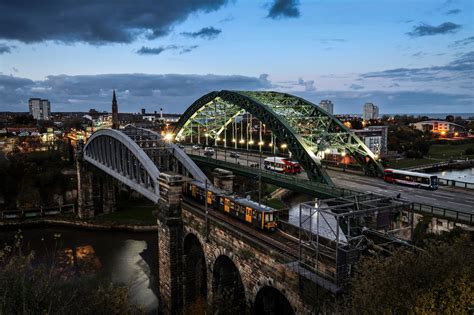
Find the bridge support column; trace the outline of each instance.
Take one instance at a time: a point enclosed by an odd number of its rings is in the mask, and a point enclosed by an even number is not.
[[[107,175],[103,183],[103,205],[102,209],[104,214],[111,213],[116,211],[116,197],[114,183],[114,179]]]
[[[157,226],[158,224],[158,261],[159,295],[160,310],[164,314],[180,314],[183,306],[182,278],[183,232],[183,226],[181,214],[181,199],[183,179],[180,175],[161,173],[159,178],[160,186],[160,199],[158,203]]]
[[[219,188],[228,192],[233,192],[233,183],[235,175],[230,171],[224,169],[218,168],[217,168],[212,172],[213,176],[213,180],[214,186],[218,187]]]
[[[78,216],[81,218],[86,218],[93,217],[95,213],[94,209],[93,192],[93,175],[92,171],[88,169],[86,163],[83,159],[82,151],[83,147],[82,142],[78,144],[77,148],[76,161],[77,178],[78,192]]]

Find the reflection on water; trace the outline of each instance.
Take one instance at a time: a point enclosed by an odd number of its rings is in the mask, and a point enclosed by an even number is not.
[[[439,172],[433,173],[434,174],[441,178],[453,180],[456,180],[464,182],[474,183],[474,168],[469,168],[471,169],[457,170],[447,170]]]
[[[27,248],[35,251],[37,257],[47,257],[53,249],[60,249],[60,262],[70,267],[76,272],[82,273],[101,272],[115,283],[127,285],[130,289],[130,296],[131,302],[141,305],[148,313],[156,312],[158,304],[156,285],[157,255],[157,233],[131,233],[90,231],[62,228],[51,228],[45,229],[36,228],[23,230],[24,243]],[[0,231],[0,244],[12,242],[16,231]],[[55,238],[55,234],[62,234],[59,239]]]

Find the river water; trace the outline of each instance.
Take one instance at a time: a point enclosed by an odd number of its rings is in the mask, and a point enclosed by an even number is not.
[[[141,306],[149,313],[156,313],[158,302],[156,285],[157,265],[157,234],[152,232],[148,233],[107,232],[82,230],[71,228],[34,228],[22,230],[25,247],[35,251],[40,258],[56,246],[65,251],[76,250],[77,256],[88,262],[87,267],[93,266],[99,272],[113,282],[119,284],[126,284],[129,288],[131,302]],[[0,231],[0,244],[2,247],[5,242],[11,244],[17,230]],[[54,234],[60,234],[59,241],[55,241]]]
[[[436,175],[440,178],[454,180],[465,182],[474,183],[474,168],[468,168],[470,169],[458,170],[456,169],[452,170],[447,170],[439,172],[431,173]]]

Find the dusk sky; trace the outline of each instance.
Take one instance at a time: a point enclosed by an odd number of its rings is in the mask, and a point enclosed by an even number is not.
[[[316,103],[323,99],[331,99],[335,104],[335,113],[361,113],[364,102],[373,102],[380,106],[381,113],[455,113],[474,112],[474,0],[461,1],[315,0],[302,1],[292,0],[263,1],[245,0],[138,0],[132,1],[92,0],[0,0],[0,111],[27,111],[29,97],[50,98],[53,111],[110,110],[112,90],[116,88],[120,112],[138,112],[142,107],[152,112],[163,107],[165,112],[180,113],[199,97],[213,90],[274,90],[295,94]]]

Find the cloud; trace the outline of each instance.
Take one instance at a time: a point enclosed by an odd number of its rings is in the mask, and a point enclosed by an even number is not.
[[[467,46],[474,43],[474,36],[473,36],[460,40],[455,41],[450,47],[454,47],[459,48],[466,46]]]
[[[158,55],[165,51],[169,50],[173,50],[174,51],[178,50],[180,55],[181,54],[188,53],[195,49],[199,47],[198,45],[185,46],[169,45],[168,46],[150,47],[143,46],[138,50],[136,52],[137,54],[142,55]]]
[[[458,31],[461,27],[462,26],[451,22],[446,22],[437,26],[433,26],[426,24],[421,24],[417,26],[414,26],[412,31],[407,33],[409,36],[414,37],[431,36],[435,35],[444,34],[454,33]]]
[[[165,0],[156,1],[144,0],[136,0],[132,2],[108,0],[60,1],[47,1],[25,0],[23,1],[1,1],[0,6],[0,12],[6,13],[0,15],[0,39],[16,40],[27,43],[32,43],[52,40],[66,43],[83,42],[96,45],[112,43],[130,43],[141,37],[152,39],[168,34],[174,25],[186,20],[189,15],[202,12],[207,13],[217,10],[226,4],[229,0],[199,0],[187,1]]]
[[[445,65],[441,66],[435,66],[419,68],[399,68],[386,70],[377,72],[372,72],[359,75],[364,79],[373,78],[384,78],[403,81],[422,81],[427,82],[441,80],[455,80],[457,79],[474,80],[474,51],[471,51],[462,55]]]
[[[335,105],[335,113],[362,113],[363,104],[367,102],[372,102],[378,105],[382,114],[391,113],[451,113],[455,112],[459,113],[468,112],[472,112],[472,106],[474,99],[473,95],[458,93],[447,93],[421,90],[419,91],[363,91],[326,91],[304,92],[292,92],[297,95],[317,104],[321,99],[330,99]]]
[[[412,57],[418,57],[416,58],[422,57],[427,55],[428,54],[422,51],[419,51],[417,52],[413,54],[412,53]]]
[[[448,11],[444,14],[449,15],[455,15],[460,13],[462,11],[459,9],[452,9]]]
[[[15,46],[10,46],[6,44],[2,43],[0,43],[0,55],[2,54],[11,53],[12,48],[15,48]]]
[[[301,78],[299,78],[297,83],[301,86],[304,86],[306,92],[307,91],[315,91],[316,89],[316,87],[314,85],[314,80],[306,80],[306,81]]]
[[[330,38],[328,39],[318,39],[316,40],[323,44],[336,43],[348,42],[346,41],[348,40],[336,38]]]
[[[364,89],[364,86],[356,84],[351,84],[350,87],[350,89],[355,90],[359,90]]]
[[[162,46],[153,48],[149,47],[142,46],[137,52],[137,54],[144,55],[158,55],[162,53],[162,52],[166,50],[166,49],[167,48]]]
[[[98,75],[54,75],[48,76],[45,80],[37,81],[12,76],[0,75],[0,110],[17,111],[27,111],[27,102],[30,97],[40,97],[50,99],[53,111],[86,111],[92,108],[109,111],[111,102],[112,89],[117,89],[119,102],[119,109],[124,112],[133,112],[144,106],[152,111],[163,107],[169,112],[181,112],[201,96],[213,90],[255,90],[272,89],[273,87],[266,74],[255,77],[236,75],[200,75],[166,74],[162,75],[140,74],[102,74]]]
[[[275,19],[284,18],[296,18],[300,16],[300,12],[298,7],[300,3],[298,0],[274,0],[273,4],[270,5],[270,8],[268,13],[267,18]]]
[[[135,112],[142,108],[152,111],[163,107],[166,112],[181,113],[201,96],[214,90],[266,90],[275,89],[276,85],[270,81],[267,74],[263,74],[257,77],[234,75],[202,75],[168,74],[162,75],[140,74],[102,74],[98,75],[79,75],[75,76],[61,75],[48,76],[45,80],[35,81],[28,79],[4,75],[0,75],[0,111],[20,111],[25,112],[29,109],[27,105],[29,97],[40,97],[50,99],[53,111],[87,111],[91,108],[110,111],[112,90],[117,89],[119,108],[119,112]],[[436,112],[471,112],[474,96],[467,93],[447,93],[421,90],[417,91],[379,91],[375,90],[353,91],[322,91],[312,90],[294,91],[289,87],[290,93],[303,97],[316,104],[322,99],[329,99],[334,102],[336,112],[349,113],[360,113],[365,102],[373,102],[380,106],[383,113]]]
[[[219,23],[225,23],[233,21],[235,19],[234,16],[230,15],[228,16],[227,17],[220,20],[219,19]]]
[[[205,27],[200,30],[196,32],[183,32],[180,34],[187,37],[196,38],[202,38],[210,40],[214,39],[223,31],[222,30],[212,27]]]

